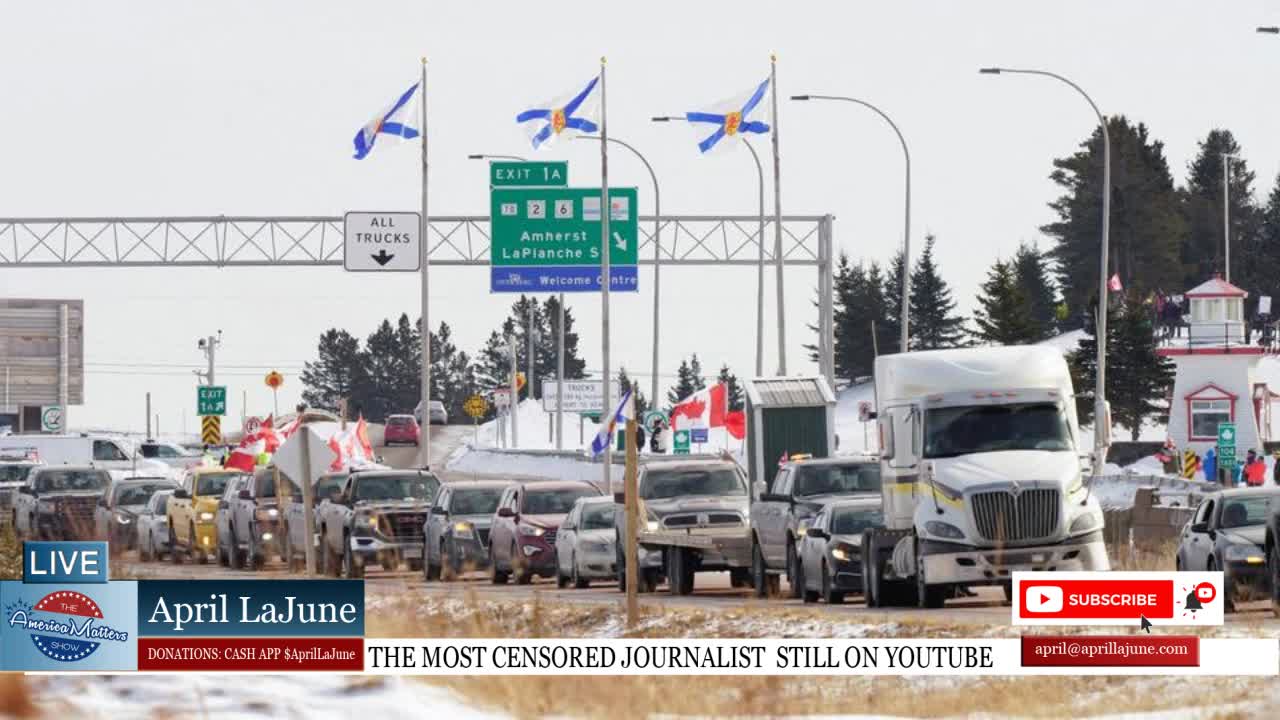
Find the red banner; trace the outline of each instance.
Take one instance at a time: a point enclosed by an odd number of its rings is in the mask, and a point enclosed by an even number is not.
[[[363,671],[363,638],[138,638],[138,671],[222,671],[245,672],[312,671]]]
[[[1094,667],[1140,666],[1151,667],[1199,667],[1199,636],[1072,636],[1022,636],[1022,666],[1027,667],[1058,667],[1071,666]]]

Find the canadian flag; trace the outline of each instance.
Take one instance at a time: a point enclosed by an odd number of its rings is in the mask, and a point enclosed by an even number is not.
[[[328,441],[329,448],[335,453],[335,458],[330,466],[330,470],[337,472],[348,468],[365,466],[374,463],[373,449],[369,439],[367,425],[362,415],[353,429],[344,430],[333,434]]]
[[[725,425],[727,412],[727,393],[724,383],[717,383],[694,393],[674,406],[670,415],[673,429],[684,429],[696,427],[721,427]]]
[[[1111,276],[1108,282],[1108,289],[1112,292],[1122,292],[1123,288],[1119,275],[1116,273]]]
[[[266,447],[266,441],[260,438],[255,434],[242,440],[239,446],[233,449],[224,464],[226,468],[235,469],[248,473],[253,473],[258,456],[264,452]]]

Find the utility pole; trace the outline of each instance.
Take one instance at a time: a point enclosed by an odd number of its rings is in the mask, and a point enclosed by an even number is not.
[[[205,385],[211,386],[215,384],[215,375],[216,349],[221,343],[221,337],[222,333],[220,329],[216,336],[212,335],[199,339],[197,343],[197,348],[205,353],[207,361],[207,370],[204,374],[196,371],[197,375],[202,377]]]
[[[150,439],[154,437],[152,433],[152,423],[151,400],[151,394],[148,390],[145,395],[146,405],[146,438]]]
[[[528,356],[527,361],[528,372],[526,380],[529,389],[528,397],[531,401],[535,399],[534,387],[535,379],[535,361],[534,348],[536,337],[537,339],[535,324],[535,312],[537,305],[536,300],[531,297],[528,314],[528,320],[526,338],[526,347]]]
[[[1230,213],[1229,199],[1230,193],[1230,164],[1234,157],[1230,154],[1223,154],[1223,222],[1224,244],[1224,278],[1229,284],[1231,280],[1231,258],[1229,217]]]
[[[518,371],[518,363],[517,352],[518,344],[515,336],[507,337],[510,356],[511,371],[510,376],[510,401],[508,407],[508,413],[510,420],[510,447],[513,449],[518,447],[518,425],[517,414],[519,402],[517,379]]]

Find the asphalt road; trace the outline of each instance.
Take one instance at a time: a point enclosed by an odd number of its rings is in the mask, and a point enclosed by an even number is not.
[[[672,607],[741,607],[746,604],[766,602],[772,607],[807,607],[846,621],[881,623],[897,618],[928,619],[941,622],[1008,625],[1011,613],[999,588],[979,588],[975,597],[951,600],[940,611],[911,608],[867,609],[856,596],[840,606],[804,605],[801,601],[777,598],[766,601],[753,599],[748,590],[731,588],[728,573],[699,573],[692,596],[672,596],[663,585],[656,593],[640,595],[642,604],[654,604]],[[558,589],[553,580],[536,580],[529,585],[491,585],[486,573],[471,573],[454,582],[425,581],[421,572],[400,571],[388,572],[372,566],[366,569],[366,594],[371,597],[381,594],[396,595],[411,591],[447,596],[471,592],[485,600],[526,600],[537,594],[543,601],[616,606],[622,596],[614,582],[598,582],[586,589]],[[131,552],[114,559],[113,577],[124,578],[202,579],[215,578],[292,578],[282,562],[275,558],[259,571],[234,571],[214,564],[198,565],[187,563],[178,566],[166,561],[143,563]],[[442,469],[445,460],[473,432],[469,426],[432,426],[432,465],[446,483],[451,479]],[[1227,624],[1250,623],[1280,627],[1280,622],[1273,617],[1268,601],[1238,605],[1241,611],[1227,618]],[[406,446],[376,449],[388,465],[400,468],[417,467],[417,447]]]

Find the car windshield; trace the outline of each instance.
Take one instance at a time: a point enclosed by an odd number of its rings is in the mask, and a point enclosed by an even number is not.
[[[659,470],[646,473],[641,495],[643,499],[652,500],[701,495],[730,496],[746,495],[746,487],[738,473],[728,467],[708,470]]]
[[[398,427],[403,426],[408,426],[412,424],[413,418],[405,416],[393,416],[388,419],[387,424],[389,426],[394,426]]]
[[[167,511],[167,504],[169,499],[173,494],[168,491],[162,491],[153,496],[150,506],[153,514],[158,515],[165,515]]]
[[[451,513],[458,515],[491,515],[496,509],[503,492],[502,488],[474,488],[454,490],[453,495]]]
[[[589,530],[612,529],[614,525],[614,505],[607,503],[592,503],[584,506],[581,515],[580,530]]]
[[[881,488],[879,463],[858,463],[841,465],[815,465],[801,466],[797,471],[797,477],[793,494],[797,496],[810,496],[824,494],[857,493],[878,493]]]
[[[14,464],[12,465],[0,465],[0,483],[21,482],[25,481],[34,465],[26,464]]]
[[[115,495],[115,504],[119,506],[142,505],[146,503],[157,490],[172,486],[167,482],[158,482],[145,484],[123,484],[116,488]]]
[[[105,472],[89,470],[50,470],[38,474],[35,480],[35,491],[40,492],[81,491],[104,490],[109,483]]]
[[[1072,443],[1065,412],[1057,404],[1048,402],[998,405],[964,406],[931,409],[926,412],[924,458],[943,458],[975,453],[1018,450],[1071,451]]]
[[[883,514],[881,510],[877,509],[847,508],[837,508],[832,519],[832,535],[860,535],[864,530],[883,527]]]
[[[355,499],[372,501],[409,499],[422,500],[431,500],[440,483],[433,476],[414,474],[393,474],[365,476],[359,479],[355,488]]]
[[[221,495],[225,490],[228,481],[234,477],[238,477],[241,473],[225,472],[219,472],[215,473],[202,473],[197,476],[196,490],[196,494],[201,496],[212,495]]]
[[[1221,528],[1233,528],[1262,525],[1266,522],[1274,496],[1255,496],[1255,497],[1227,499],[1223,507],[1221,519]]]
[[[572,508],[576,500],[581,497],[598,495],[592,488],[579,488],[552,490],[529,490],[524,498],[523,513],[531,515],[560,515],[567,514]]]

